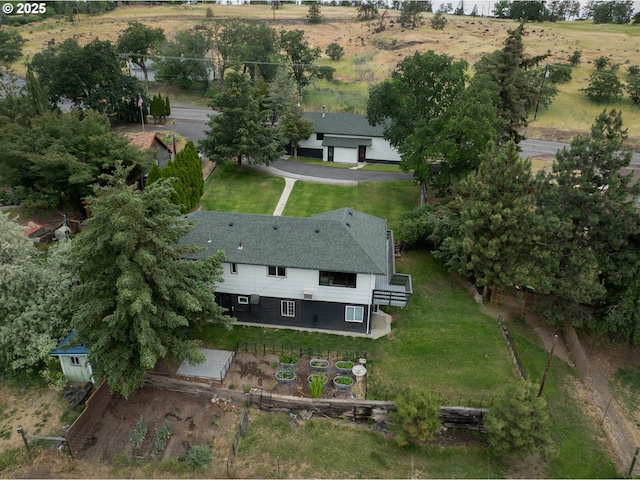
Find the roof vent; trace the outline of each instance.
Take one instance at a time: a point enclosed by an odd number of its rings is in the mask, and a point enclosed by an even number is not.
[[[347,222],[346,225],[348,227],[350,227],[350,223]]]
[[[239,242],[238,250],[242,250],[243,248],[242,242]]]
[[[318,228],[316,228],[315,231],[315,233],[320,233],[320,229]]]
[[[346,212],[348,213],[348,215],[352,216],[353,214],[354,213],[350,211]]]
[[[233,222],[229,222],[228,225],[229,226],[231,227],[235,224]]]
[[[276,225],[274,225],[273,228],[273,230],[278,230],[278,226]]]

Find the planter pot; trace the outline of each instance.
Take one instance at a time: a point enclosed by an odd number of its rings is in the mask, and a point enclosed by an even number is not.
[[[279,384],[288,385],[294,384],[297,380],[297,376],[295,371],[287,370],[281,370],[276,373],[276,380]]]
[[[310,361],[310,368],[312,372],[324,372],[324,373],[328,372],[329,368],[329,362],[328,360],[320,359],[313,359],[311,360]]]
[[[353,386],[353,378],[346,376],[339,375],[333,378],[333,383],[339,392],[346,393],[351,393]]]
[[[354,365],[353,362],[347,361],[338,361],[335,365],[336,372],[341,375],[349,375],[352,373],[352,369]]]
[[[279,364],[280,370],[296,371],[298,366],[298,359],[296,356],[284,355],[279,358]]]

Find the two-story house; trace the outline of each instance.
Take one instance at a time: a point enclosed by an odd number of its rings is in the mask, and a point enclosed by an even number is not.
[[[344,208],[304,218],[200,211],[185,216],[195,222],[195,227],[184,239],[185,243],[201,246],[203,250],[189,258],[204,259],[222,249],[226,255],[222,283],[218,285],[216,294],[219,304],[240,322],[364,333],[370,335],[372,327],[371,316],[380,305],[406,306],[412,293],[411,276],[396,273],[393,236],[386,226],[386,220],[349,208]]]

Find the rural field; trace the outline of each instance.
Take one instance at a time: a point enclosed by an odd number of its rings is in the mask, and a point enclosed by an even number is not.
[[[336,63],[323,56],[321,62],[336,68],[335,82],[320,81],[304,93],[304,107],[309,110],[318,109],[323,104],[331,111],[365,111],[368,86],[387,77],[399,61],[417,51],[431,50],[465,60],[472,66],[484,54],[501,48],[508,30],[517,26],[514,21],[477,17],[447,15],[448,23],[444,30],[438,31],[431,28],[428,23],[431,14],[424,14],[426,24],[416,29],[404,29],[396,21],[398,11],[389,10],[385,17],[386,27],[381,33],[374,33],[378,21],[357,22],[355,8],[322,6],[323,22],[313,26],[306,22],[307,6],[285,5],[277,10],[257,5],[224,5],[199,3],[195,5],[124,6],[96,17],[82,16],[72,24],[64,19],[49,19],[41,23],[19,27],[20,33],[28,40],[23,49],[27,58],[46,48],[49,42],[59,43],[70,36],[85,44],[95,38],[115,41],[133,19],[152,26],[163,28],[168,38],[172,38],[177,30],[189,28],[207,20],[206,11],[211,7],[214,19],[239,18],[260,20],[277,30],[303,29],[310,45],[320,47],[323,52],[330,43],[336,42],[345,49],[345,57]],[[620,75],[624,81],[627,66],[640,63],[640,29],[636,26],[602,25],[576,21],[551,23],[532,23],[527,26],[525,44],[528,53],[533,56],[550,52],[547,63],[564,63],[575,50],[582,51],[582,64],[573,71],[572,81],[558,86],[559,93],[550,108],[540,110],[536,120],[531,122],[525,133],[528,137],[567,141],[577,134],[587,132],[597,114],[607,107],[621,109],[632,143],[640,151],[640,107],[635,105],[626,97],[612,105],[597,105],[588,101],[580,89],[585,87],[595,59],[604,55],[620,67]],[[363,80],[356,68],[356,60],[372,72],[372,77]],[[13,66],[17,72],[24,72],[24,66],[20,60]],[[206,97],[185,99],[207,105]],[[175,96],[182,97],[182,92],[172,92]]]
[[[481,434],[465,435],[454,431],[416,447],[399,447],[381,425],[317,418],[302,420],[287,415],[250,410],[248,435],[242,440],[232,467],[235,478],[611,478],[625,476],[631,457],[626,453],[640,443],[640,421],[637,404],[640,388],[640,350],[603,343],[588,337],[584,343],[598,377],[592,384],[580,378],[565,345],[558,345],[544,388],[552,422],[553,454],[548,458],[503,459],[494,455]],[[504,316],[529,380],[540,383],[554,332],[542,321],[516,308],[476,304],[467,282],[449,273],[427,252],[411,250],[397,259],[397,271],[413,275],[414,295],[408,307],[388,309],[394,319],[391,334],[376,340],[315,333],[239,326],[228,332],[217,325],[204,327],[194,332],[206,347],[230,350],[238,342],[322,350],[367,351],[371,396],[391,399],[398,391],[425,388],[460,399],[480,398],[490,402],[518,378],[497,322],[498,315]],[[304,29],[310,44],[324,49],[333,41],[344,47],[346,56],[340,62],[321,61],[337,68],[336,82],[319,82],[304,93],[305,108],[312,110],[325,103],[330,110],[364,112],[369,85],[387,77],[399,60],[418,51],[432,50],[467,60],[471,66],[485,53],[500,48],[508,30],[516,23],[485,18],[447,16],[449,23],[442,32],[425,25],[414,30],[401,28],[394,20],[398,12],[389,11],[385,31],[373,34],[376,22],[357,22],[354,8],[322,6],[323,23],[313,26],[306,23],[307,8],[288,5],[276,10],[260,6],[197,5],[126,6],[96,17],[81,16],[74,24],[58,18],[19,27],[27,42],[23,50],[28,57],[42,50],[52,39],[57,43],[74,36],[82,43],[97,38],[115,41],[131,19],[164,29],[168,36],[205,20],[209,6],[217,19],[233,17],[262,20],[277,29]],[[21,422],[30,433],[56,435],[75,418],[53,390],[17,385],[1,385],[0,390],[0,478],[216,478],[222,476],[234,430],[231,420],[197,432],[214,446],[214,462],[209,469],[191,471],[175,459],[139,460],[124,454],[112,456],[110,462],[68,458],[43,449],[28,457],[14,428]],[[565,140],[586,131],[603,106],[591,105],[581,93],[596,58],[604,54],[623,67],[640,61],[640,27],[596,26],[589,22],[528,24],[526,46],[531,56],[551,51],[550,62],[564,63],[574,50],[582,50],[583,64],[574,70],[572,81],[559,87],[560,93],[549,109],[541,111],[525,132],[529,137]],[[414,208],[420,193],[412,181],[363,182],[356,187],[315,184],[296,181],[284,215],[306,216],[346,205],[387,219],[389,227],[397,230],[402,213]],[[228,165],[218,168],[206,183],[202,203],[203,209],[249,213],[272,214],[284,186],[284,180]],[[640,109],[625,98],[611,107],[622,109],[630,135],[640,146]],[[373,81],[361,81],[354,65],[362,57],[373,72]],[[207,96],[171,91],[182,100],[206,105]],[[620,424],[611,423],[608,403],[619,404]],[[161,404],[156,397],[139,402],[138,408]],[[122,411],[119,416],[131,422],[131,412]],[[14,65],[16,72],[25,71],[21,64]]]

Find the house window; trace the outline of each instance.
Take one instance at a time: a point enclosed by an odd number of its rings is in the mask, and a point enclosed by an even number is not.
[[[230,273],[233,274],[238,274],[238,268],[236,263],[230,263]]]
[[[316,133],[316,139],[320,141],[324,139],[324,134],[322,133]]]
[[[281,301],[281,316],[286,317],[295,317],[295,301],[286,300],[282,300],[284,301]]]
[[[78,357],[71,356],[70,358],[69,356],[69,361],[70,365],[75,366],[80,366],[80,358]]]
[[[356,286],[356,280],[357,274],[354,273],[340,272],[320,271],[319,276],[319,285],[324,286],[333,286],[355,288]]]
[[[238,296],[237,301],[238,304],[246,305],[249,304],[249,297],[245,296]]]
[[[277,266],[268,266],[268,276],[279,277],[285,277],[286,275],[286,269],[285,267]]]
[[[345,322],[349,322],[362,323],[364,318],[364,307],[358,306],[346,306]]]

